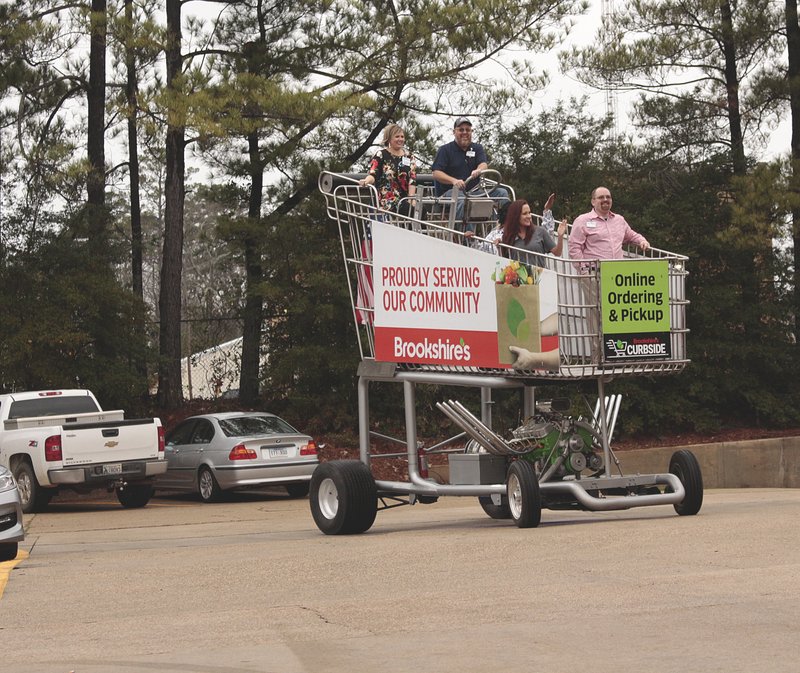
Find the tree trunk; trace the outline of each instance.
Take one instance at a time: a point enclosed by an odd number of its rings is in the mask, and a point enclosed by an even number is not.
[[[792,169],[791,188],[795,195],[800,195],[800,25],[798,21],[797,0],[786,0],[785,11],[785,16],[788,56],[788,80],[790,96],[791,128],[791,153]],[[800,349],[800,271],[800,213],[800,208],[794,208],[792,212],[792,221],[794,268],[794,325],[795,343]]]
[[[105,204],[105,159],[104,154],[106,67],[106,35],[107,29],[106,0],[91,0],[90,29],[89,80],[87,95],[87,151],[89,166],[89,172],[87,178],[87,194],[89,207],[94,206],[102,209]],[[105,228],[102,212],[90,212],[89,217],[93,233],[102,233]]]
[[[185,168],[184,163],[185,139],[185,128],[179,114],[168,109],[167,116],[164,236],[159,296],[159,382],[158,395],[161,406],[169,410],[178,407],[182,401],[181,354],[181,294]],[[166,0],[167,28],[166,66],[167,76],[167,87],[173,99],[180,95],[181,55],[181,0]]]
[[[729,0],[723,0],[720,4],[723,42],[722,46],[725,62],[725,76],[727,99],[727,110],[729,125],[733,171],[735,175],[744,175],[746,171],[746,165],[739,99],[739,81],[737,69],[736,52],[731,6]]]
[[[263,185],[263,167],[259,152],[258,132],[253,131],[248,136],[251,188],[248,212],[249,223],[244,241],[244,249],[246,280],[246,294],[243,321],[243,334],[239,393],[242,403],[250,405],[256,401],[259,395],[260,369],[261,331],[263,316],[263,295],[259,286],[264,282],[262,260],[258,236],[252,226],[260,222]]]
[[[131,274],[132,290],[141,303],[141,309],[137,316],[135,328],[144,340],[145,328],[143,281],[143,242],[141,220],[140,183],[137,118],[138,104],[138,80],[136,70],[136,60],[134,47],[133,14],[133,0],[124,0],[125,12],[128,33],[125,40],[126,88],[126,98],[128,109],[127,127],[131,233]],[[150,393],[147,378],[147,363],[145,354],[143,350],[135,355],[134,367],[140,379],[139,385],[142,399],[146,399]]]
[[[126,38],[125,47],[126,81],[126,98],[128,109],[127,129],[130,190],[131,236],[131,262],[132,288],[137,297],[143,300],[143,244],[141,218],[140,187],[140,176],[137,133],[138,87],[133,29],[133,0],[125,0],[125,15],[129,33]]]

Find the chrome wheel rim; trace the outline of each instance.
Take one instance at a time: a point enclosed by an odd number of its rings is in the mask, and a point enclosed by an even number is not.
[[[32,486],[30,476],[24,472],[19,475],[17,479],[17,484],[21,502],[26,505],[30,502],[32,495]]]
[[[338,498],[338,490],[334,482],[331,478],[325,478],[320,484],[317,499],[320,511],[326,519],[331,520],[335,518],[338,512],[339,501]]]
[[[508,504],[513,518],[517,520],[520,518],[522,510],[522,490],[520,481],[517,475],[513,472],[508,476],[507,490]]]
[[[208,470],[204,470],[200,473],[199,482],[199,489],[202,500],[208,500],[211,498],[213,490],[213,478],[211,474]]]

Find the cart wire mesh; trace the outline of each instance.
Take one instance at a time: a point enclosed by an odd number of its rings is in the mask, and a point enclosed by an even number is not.
[[[602,337],[599,325],[599,264],[590,265],[590,269],[577,269],[574,261],[549,255],[543,256],[543,264],[557,275],[559,368],[551,370],[529,370],[407,363],[394,363],[398,370],[484,375],[546,380],[575,380],[601,377],[674,374],[683,370],[688,363],[687,349],[686,296],[687,257],[652,247],[643,253],[631,246],[624,246],[623,260],[659,259],[668,261],[670,332],[670,356],[662,359],[644,359],[607,362],[597,354]],[[375,187],[358,185],[361,174],[338,174],[325,171],[319,175],[319,188],[325,199],[327,215],[337,223],[359,347],[362,361],[375,361],[373,270],[370,222],[377,220],[427,236],[489,251],[492,245],[485,237],[497,221],[477,222],[475,236],[468,239],[453,221],[454,200],[435,197],[430,187],[421,186],[409,209],[414,215],[404,215],[379,209]]]

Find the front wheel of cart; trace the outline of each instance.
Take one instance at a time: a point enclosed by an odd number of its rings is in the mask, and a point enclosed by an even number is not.
[[[538,527],[541,519],[541,500],[538,480],[533,465],[526,460],[516,460],[509,467],[506,481],[508,504],[511,517],[519,528],[524,528]]]
[[[693,453],[688,450],[679,450],[672,454],[668,470],[681,481],[685,491],[685,498],[679,503],[674,504],[675,511],[682,516],[697,514],[701,508],[703,500],[703,485],[702,476],[699,464]]]
[[[511,513],[508,502],[508,498],[506,496],[502,496],[500,505],[495,505],[491,496],[479,496],[479,502],[483,510],[490,518],[495,519],[502,520],[511,518]]]
[[[362,533],[370,528],[375,519],[377,511],[377,488],[373,477],[368,467],[362,462],[355,460],[342,460],[322,463],[315,469],[311,479],[309,496],[312,515],[317,526],[324,534],[333,535]]]

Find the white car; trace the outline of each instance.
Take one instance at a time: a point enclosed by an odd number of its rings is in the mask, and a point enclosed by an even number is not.
[[[0,562],[12,560],[18,555],[18,543],[24,539],[24,534],[22,512],[20,497],[17,485],[11,473],[4,467],[0,465]]]
[[[317,445],[312,437],[298,431],[281,418],[265,412],[228,412],[206,414],[187,418],[166,435],[165,452],[168,466],[166,473],[157,477],[156,488],[164,490],[179,490],[196,492],[204,502],[211,502],[219,499],[225,490],[272,485],[283,486],[291,497],[305,497],[308,493],[311,476],[319,462]]]

